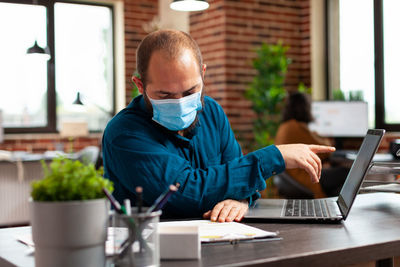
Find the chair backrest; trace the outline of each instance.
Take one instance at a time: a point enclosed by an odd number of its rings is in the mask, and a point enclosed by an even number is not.
[[[314,198],[314,195],[312,191],[301,184],[291,177],[288,173],[284,172],[283,172],[278,175],[273,176],[273,181],[278,190],[279,195],[285,198],[294,199],[305,199]]]
[[[99,147],[95,146],[88,146],[76,153],[78,154],[77,159],[83,163],[85,164],[89,164],[91,163],[95,165],[96,165],[98,159],[100,154],[100,150]]]

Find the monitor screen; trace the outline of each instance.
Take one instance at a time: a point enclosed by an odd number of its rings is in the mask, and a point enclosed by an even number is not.
[[[348,102],[344,101],[316,101],[312,103],[312,114],[314,118],[313,122],[309,124],[309,128],[313,131],[316,131],[319,135],[327,137],[363,137],[368,129],[368,103],[360,101],[352,101]]]

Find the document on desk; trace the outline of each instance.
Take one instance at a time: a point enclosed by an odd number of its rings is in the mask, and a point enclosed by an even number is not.
[[[359,190],[362,192],[385,192],[400,193],[400,183],[392,182],[394,183],[383,184],[370,186],[364,187]]]
[[[216,222],[212,222],[208,220],[192,220],[190,221],[180,221],[160,222],[158,227],[167,227],[172,226],[176,227],[197,226],[199,229],[200,241],[203,243],[235,241],[248,240],[262,239],[267,238],[273,238],[277,237],[278,232],[272,232],[259,229],[255,227],[249,226],[242,223],[234,222],[226,222],[222,223]]]

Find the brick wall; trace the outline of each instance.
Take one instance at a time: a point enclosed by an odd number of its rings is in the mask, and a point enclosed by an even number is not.
[[[124,7],[125,39],[126,93],[126,103],[131,102],[131,95],[133,87],[131,80],[131,77],[136,68],[136,59],[135,52],[138,45],[141,40],[146,34],[143,28],[143,24],[152,20],[158,13],[158,0],[125,0]],[[69,139],[61,138],[56,134],[32,135],[34,134],[23,135],[17,134],[15,135],[7,135],[4,142],[0,144],[0,150],[21,150],[31,152],[42,152],[48,150],[53,150],[57,147],[64,147],[66,151],[70,145]],[[101,145],[101,134],[94,134],[89,137],[81,138],[77,138],[73,140],[74,149],[79,150],[86,146],[93,145]]]
[[[286,90],[295,90],[300,82],[310,87],[310,0],[249,0],[245,1],[229,0],[211,0],[209,9],[202,12],[192,13],[190,17],[190,33],[198,43],[203,54],[204,60],[208,67],[206,74],[206,85],[207,93],[218,101],[223,107],[239,140],[249,140],[253,138],[252,122],[255,115],[251,109],[251,102],[245,99],[243,94],[249,84],[256,73],[252,68],[251,61],[255,56],[254,50],[264,42],[274,44],[281,41],[290,48],[286,54],[292,59],[292,63],[289,67],[285,84]]]
[[[0,146],[0,150],[19,151],[23,151],[37,153],[41,153],[50,150],[64,150],[65,152],[69,152],[72,145],[74,151],[78,151],[82,149],[87,146],[100,146],[101,142],[101,136],[100,132],[99,134],[92,134],[88,137],[81,137],[70,140],[67,138],[62,138],[57,134],[42,134],[38,135],[28,134],[13,134],[8,136]]]
[[[134,87],[131,81],[132,74],[136,71],[136,50],[140,42],[147,34],[143,28],[143,25],[152,21],[154,17],[158,15],[158,0],[125,0],[124,4],[125,24],[125,56],[126,84],[126,104],[129,104],[132,99],[132,91]]]

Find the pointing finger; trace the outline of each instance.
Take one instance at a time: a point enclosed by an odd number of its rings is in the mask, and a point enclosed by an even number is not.
[[[324,153],[333,152],[337,149],[336,148],[331,146],[315,145],[309,145],[310,150],[314,152],[315,153]]]

